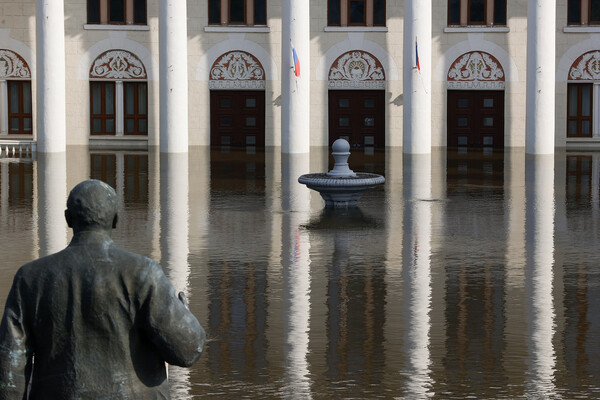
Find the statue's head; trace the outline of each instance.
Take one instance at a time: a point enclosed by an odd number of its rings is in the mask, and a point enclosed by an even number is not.
[[[116,227],[118,202],[115,190],[107,184],[99,180],[86,180],[75,186],[70,193],[67,202],[67,208],[65,211],[65,216],[69,227],[73,228],[74,232],[85,230],[109,230]]]

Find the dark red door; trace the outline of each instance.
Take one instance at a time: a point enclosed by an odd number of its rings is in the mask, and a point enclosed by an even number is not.
[[[211,146],[246,146],[265,147],[265,91],[211,91],[210,107],[211,111]]]
[[[500,148],[504,147],[504,91],[462,91],[456,90],[448,92],[448,110],[447,119],[448,147],[489,147]]]
[[[352,147],[385,147],[385,91],[339,90],[329,90],[329,145],[339,138],[343,138],[349,141]]]

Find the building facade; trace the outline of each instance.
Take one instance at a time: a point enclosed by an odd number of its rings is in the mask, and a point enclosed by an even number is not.
[[[168,152],[186,151],[189,146],[281,146],[284,152],[306,152],[310,146],[327,146],[339,137],[346,137],[355,147],[403,146],[405,152],[419,153],[443,146],[526,147],[533,153],[547,153],[566,146],[589,149],[600,146],[600,1],[594,0],[403,0],[334,0],[308,2],[304,0],[205,0],[173,2],[166,0],[0,0],[0,143],[37,142],[40,152],[64,151],[65,146],[78,145],[142,148],[157,146]]]

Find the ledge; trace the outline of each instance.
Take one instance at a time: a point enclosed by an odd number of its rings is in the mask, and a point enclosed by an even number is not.
[[[84,24],[84,30],[100,30],[123,31],[149,31],[151,26],[145,25],[127,25],[105,24]]]
[[[379,26],[347,26],[343,27],[333,26],[328,26],[324,28],[324,32],[388,32],[388,28]]]
[[[510,32],[510,28],[507,26],[492,27],[490,26],[452,26],[444,28],[444,33],[506,33]]]
[[[230,33],[270,33],[270,28],[267,26],[210,26],[206,26],[204,29],[205,32]]]
[[[600,150],[600,137],[593,137],[591,138],[567,138],[566,143],[566,149],[569,150],[585,151],[588,150]]]
[[[566,33],[600,33],[600,26],[568,26],[563,28],[563,32]]]
[[[148,136],[115,136],[104,135],[100,136],[89,136],[89,145],[90,149],[99,150],[147,150],[148,146]]]

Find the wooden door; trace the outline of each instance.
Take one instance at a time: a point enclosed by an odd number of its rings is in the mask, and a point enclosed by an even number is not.
[[[336,91],[330,89],[329,94],[329,145],[339,138],[343,138],[349,141],[352,147],[385,147],[385,91],[340,90]]]
[[[239,147],[250,146],[264,148],[265,144],[265,91],[230,91],[211,91],[210,107],[211,111],[211,146],[234,146]]]
[[[504,147],[504,91],[463,91],[457,90],[448,92],[448,108],[447,119],[448,147],[487,147],[500,148]]]

